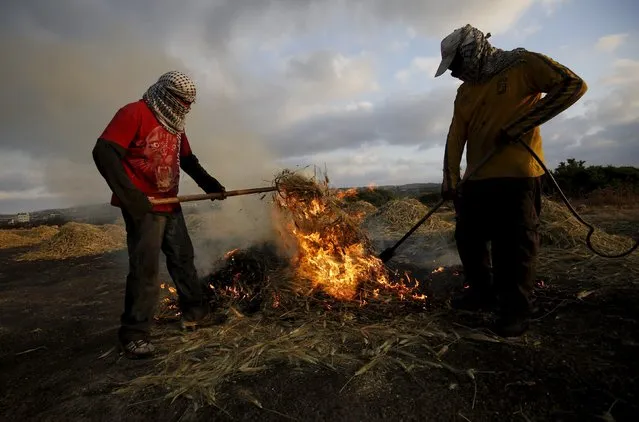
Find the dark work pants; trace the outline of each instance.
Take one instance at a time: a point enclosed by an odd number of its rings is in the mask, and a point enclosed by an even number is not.
[[[160,252],[164,252],[168,271],[178,293],[180,308],[185,317],[196,314],[201,315],[206,309],[203,284],[199,280],[194,264],[194,251],[181,210],[169,215],[147,214],[140,220],[134,220],[124,209],[122,212],[126,227],[129,262],[129,272],[127,277],[124,312],[121,316],[121,327],[118,335],[122,342],[147,338],[150,331],[160,292],[160,284],[158,279],[160,256]]]
[[[458,250],[468,284],[478,293],[497,294],[503,315],[518,316],[528,316],[531,307],[530,297],[534,284],[537,257],[540,245],[539,230],[539,217],[541,209],[541,178],[504,178],[469,181],[465,182],[461,190],[459,199],[455,203],[457,222],[455,236]]]

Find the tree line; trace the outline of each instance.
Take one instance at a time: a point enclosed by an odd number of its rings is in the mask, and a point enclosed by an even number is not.
[[[558,166],[550,172],[566,196],[574,200],[583,200],[594,205],[619,205],[632,202],[636,203],[639,198],[639,168],[628,166],[616,166],[586,165],[586,161],[570,158],[558,164]],[[379,188],[359,188],[356,195],[345,198],[347,202],[366,201],[378,207],[391,200],[398,199],[398,195],[389,189]],[[432,205],[440,200],[440,190],[430,190],[418,193],[414,197],[426,205]],[[543,193],[554,198],[559,193],[550,179],[546,174],[543,181]]]

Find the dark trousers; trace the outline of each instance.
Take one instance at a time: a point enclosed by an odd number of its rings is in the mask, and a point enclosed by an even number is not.
[[[465,182],[455,204],[457,219],[455,236],[458,250],[470,288],[479,293],[497,294],[501,310],[505,315],[520,316],[528,315],[531,307],[530,296],[533,289],[538,251],[540,246],[539,227],[539,219],[541,207],[541,178],[501,178]]]
[[[169,215],[147,214],[140,220],[134,220],[124,209],[122,212],[126,227],[129,262],[129,272],[127,277],[124,310],[121,316],[121,325],[118,336],[122,342],[148,338],[160,293],[160,284],[158,279],[160,252],[164,253],[169,274],[176,287],[179,299],[180,308],[184,316],[196,313],[201,314],[205,309],[204,286],[199,280],[194,264],[194,249],[181,211]]]

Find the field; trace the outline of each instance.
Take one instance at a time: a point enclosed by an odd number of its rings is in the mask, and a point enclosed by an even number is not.
[[[544,248],[540,261],[536,295],[540,310],[529,333],[518,339],[499,339],[482,326],[492,316],[455,313],[446,305],[451,293],[463,287],[452,238],[452,213],[441,211],[399,251],[390,267],[394,271],[410,271],[428,297],[424,302],[400,301],[395,297],[361,306],[315,297],[251,313],[237,304],[220,309],[229,317],[222,325],[192,333],[182,333],[169,321],[159,320],[153,337],[161,352],[153,361],[129,361],[113,350],[123,299],[127,263],[121,227],[78,225],[51,230],[16,232],[2,231],[0,257],[0,420],[13,421],[197,421],[201,420],[284,421],[288,420],[387,421],[536,421],[639,420],[639,251],[624,259],[608,260],[594,256],[583,246],[583,233],[553,203],[545,202]],[[403,200],[378,210],[368,204],[351,205],[348,210],[371,237],[377,251],[391,244],[421,215],[422,209],[414,202]],[[585,218],[619,237],[599,235],[594,239],[606,248],[627,245],[639,222],[639,209],[583,208]],[[169,277],[163,269],[162,280],[169,285]],[[60,244],[69,246],[58,254]]]

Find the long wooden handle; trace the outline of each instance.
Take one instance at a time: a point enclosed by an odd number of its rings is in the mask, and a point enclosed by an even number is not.
[[[159,199],[149,198],[151,203],[154,205],[171,204],[203,200],[209,200],[219,198],[252,194],[276,191],[277,187],[265,187],[263,188],[257,188],[237,190],[227,191],[223,194],[219,193],[201,194],[187,195],[169,198],[163,198]]]

